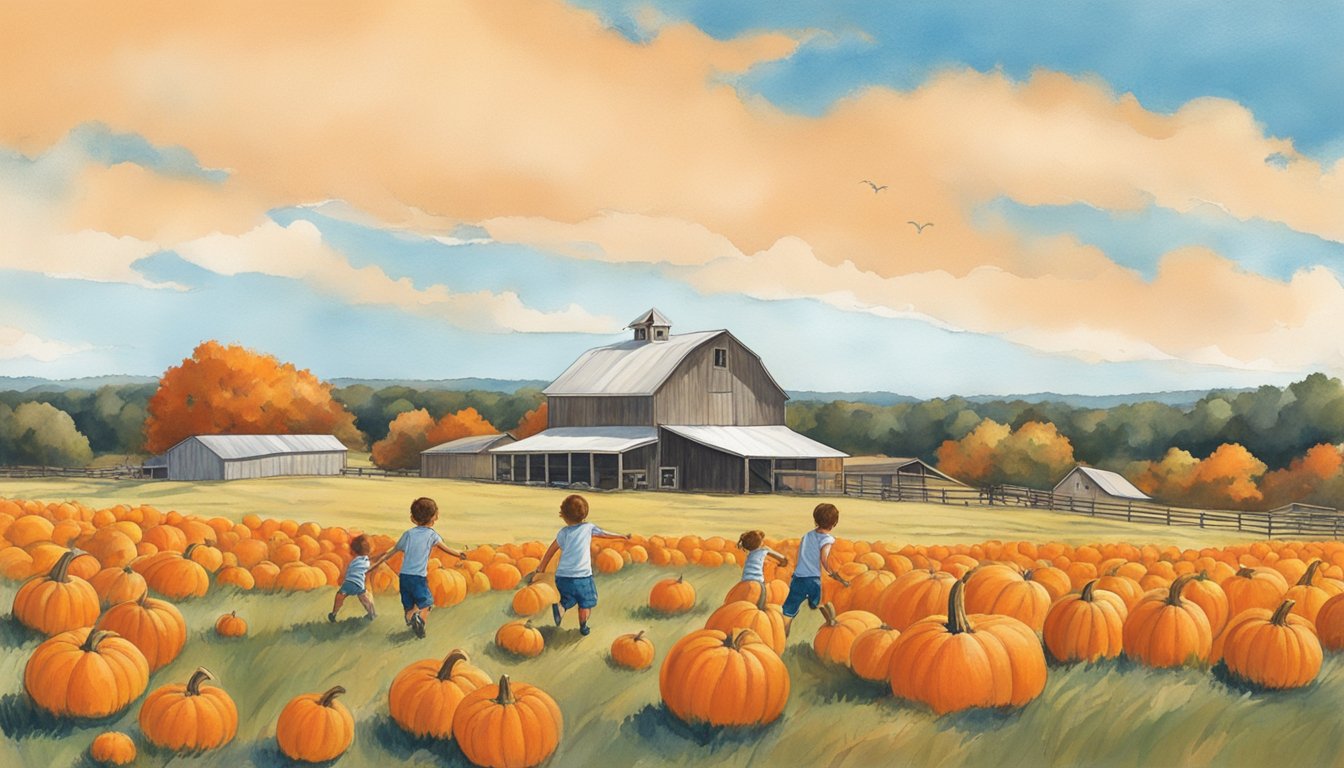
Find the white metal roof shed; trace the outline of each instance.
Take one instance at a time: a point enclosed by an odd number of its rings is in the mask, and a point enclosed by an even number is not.
[[[284,454],[346,452],[348,448],[332,435],[293,435],[262,434],[258,435],[200,435],[188,438],[178,445],[193,439],[197,440],[212,453],[225,460],[237,460]]]
[[[1114,497],[1137,500],[1151,500],[1149,496],[1145,494],[1124,477],[1115,472],[1082,466],[1078,466],[1064,477],[1056,486],[1056,491],[1067,481],[1069,476],[1077,472],[1081,473],[1097,485],[1101,490]]]
[[[490,448],[491,454],[544,453],[622,453],[657,442],[657,432],[655,427],[568,427],[552,428],[511,444]]]
[[[472,454],[479,453],[493,447],[502,440],[511,438],[508,434],[483,435],[469,436],[437,445],[421,452],[421,454]]]
[[[736,456],[760,458],[842,458],[848,455],[793,431],[786,426],[780,425],[758,426],[702,426],[662,425],[662,428],[687,439]]]

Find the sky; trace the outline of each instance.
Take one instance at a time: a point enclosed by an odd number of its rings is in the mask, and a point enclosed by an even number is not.
[[[628,321],[655,306],[682,332],[726,328],[757,352],[786,389],[884,390],[924,397],[1045,391],[1102,394],[1283,384],[1315,371],[1344,375],[1344,56],[1344,5],[1174,2],[790,2],[467,0],[452,3],[0,4],[0,301],[0,376],[158,375],[206,339],[240,343],[328,377],[553,379],[585,349],[624,340]]]

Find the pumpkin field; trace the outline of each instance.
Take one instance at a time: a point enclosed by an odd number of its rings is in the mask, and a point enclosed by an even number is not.
[[[106,487],[78,502],[29,501],[6,486],[0,505],[0,606],[0,765],[93,766],[134,751],[133,765],[297,765],[291,754],[320,764],[450,766],[479,764],[813,766],[1340,764],[1344,732],[1332,725],[1344,682],[1344,544],[1264,541],[1174,529],[1100,528],[1085,518],[947,507],[942,521],[895,504],[864,506],[844,499],[835,555],[849,586],[826,579],[824,610],[803,611],[785,639],[778,611],[789,569],[767,565],[768,588],[738,587],[741,554],[733,545],[745,524],[722,509],[767,502],[717,498],[717,520],[687,526],[674,515],[648,514],[630,542],[598,541],[594,559],[600,598],[589,637],[580,636],[572,614],[556,629],[548,616],[554,593],[546,581],[521,589],[547,543],[531,527],[557,528],[554,490],[512,489],[531,508],[517,532],[497,513],[489,545],[472,535],[466,563],[445,555],[430,564],[436,603],[425,640],[416,639],[402,622],[393,568],[369,574],[379,615],[370,622],[352,599],[334,624],[326,619],[354,527],[369,532],[379,553],[406,524],[402,513],[377,528],[334,519],[312,507],[304,517],[268,516],[225,504],[199,512],[184,504],[108,502]],[[617,507],[626,503],[694,505],[701,496],[594,495],[594,522],[615,529],[632,522]],[[794,525],[767,540],[792,558],[813,500],[775,497]],[[527,709],[512,750],[500,745],[499,711]],[[459,540],[450,507],[437,526],[449,541]],[[389,482],[401,504],[413,497],[405,485]],[[1014,536],[992,536],[999,515]],[[101,677],[90,670],[100,663],[122,671]]]

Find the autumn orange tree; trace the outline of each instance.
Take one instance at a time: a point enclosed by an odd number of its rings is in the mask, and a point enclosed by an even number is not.
[[[1016,484],[1038,487],[1049,487],[1075,465],[1073,449],[1069,440],[1060,434],[1053,424],[1034,421],[1023,424],[1016,430],[989,419],[983,419],[976,428],[959,440],[947,440],[937,450],[938,468],[948,475],[975,485]]]
[[[390,423],[387,437],[373,444],[371,459],[376,466],[386,469],[418,469],[420,452],[436,445],[474,435],[498,434],[498,430],[473,408],[468,407],[457,412],[447,414],[436,422],[426,409],[418,409],[401,413]]]
[[[332,434],[349,447],[359,449],[366,443],[363,434],[355,427],[353,415],[332,398],[330,385],[293,365],[237,345],[225,345],[213,340],[201,343],[181,365],[169,368],[162,377],[158,388],[148,402],[145,425],[146,449],[157,454],[189,436],[208,434]]]
[[[1131,463],[1125,472],[1139,489],[1156,498],[1170,503],[1205,508],[1253,509],[1262,506],[1263,496],[1258,480],[1265,474],[1267,466],[1242,445],[1234,443],[1224,443],[1202,460],[1187,451],[1171,447],[1160,461]]]
[[[518,424],[511,432],[515,439],[520,440],[545,430],[548,425],[548,404],[544,402],[537,408],[529,411],[520,419]]]

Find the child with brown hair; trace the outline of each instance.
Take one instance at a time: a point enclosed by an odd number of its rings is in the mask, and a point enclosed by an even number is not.
[[[356,596],[366,611],[366,618],[371,621],[376,617],[376,610],[366,585],[366,575],[370,566],[369,553],[372,546],[367,536],[361,534],[353,538],[349,544],[351,552],[355,555],[347,566],[342,582],[335,596],[332,610],[327,616],[328,622],[335,622],[338,614],[347,596]]]
[[[561,556],[555,575],[556,588],[560,596],[560,602],[552,606],[553,620],[558,627],[561,623],[564,611],[577,605],[581,635],[588,636],[591,630],[588,624],[592,609],[597,605],[597,593],[592,575],[591,554],[591,538],[630,539],[632,535],[610,533],[586,521],[589,510],[588,502],[584,497],[574,494],[565,498],[560,505],[560,515],[567,525],[559,531],[537,567],[530,575],[529,581],[534,581],[540,573],[544,573],[549,563],[558,550]]]
[[[738,548],[747,552],[743,566],[741,581],[755,581],[764,584],[765,580],[763,571],[765,559],[769,557],[775,560],[780,566],[787,566],[788,558],[764,545],[765,533],[760,530],[753,530],[742,533],[737,543]]]
[[[461,559],[465,559],[465,553],[449,548],[433,527],[438,518],[439,511],[435,500],[423,496],[411,503],[410,516],[415,525],[404,533],[393,547],[384,552],[369,568],[376,568],[399,551],[404,554],[399,574],[399,590],[407,624],[416,636],[423,639],[426,633],[425,618],[433,608],[433,598],[427,583],[428,559],[435,548]]]
[[[830,561],[831,550],[835,540],[831,532],[838,523],[839,511],[832,503],[821,503],[814,508],[813,517],[815,528],[805,533],[799,544],[798,560],[782,610],[786,633],[805,599],[811,609],[817,609],[821,598],[821,575],[823,571],[846,586],[847,582],[832,568]]]

